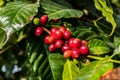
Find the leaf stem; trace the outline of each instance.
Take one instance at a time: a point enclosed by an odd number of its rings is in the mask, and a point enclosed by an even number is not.
[[[102,57],[98,57],[90,55],[89,55],[87,57],[92,59],[101,60],[105,58]],[[112,62],[120,64],[120,61],[111,59],[109,59],[109,62]]]
[[[97,25],[97,21],[95,21],[97,20],[93,21],[95,27],[102,33],[104,33],[101,28]]]

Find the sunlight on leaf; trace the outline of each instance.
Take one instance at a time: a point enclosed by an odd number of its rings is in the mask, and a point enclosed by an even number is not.
[[[65,63],[63,72],[62,76],[62,80],[73,80],[74,77],[78,76],[80,72],[79,73],[79,68],[71,61],[68,59],[67,59],[66,63]]]
[[[68,5],[65,5],[65,3],[61,4],[56,2],[53,2],[49,0],[49,2],[45,0],[41,0],[41,4],[40,2],[42,9],[43,7],[43,12],[44,10],[47,15],[48,13],[49,20],[54,19],[67,18],[80,18],[83,14],[83,12],[79,10],[72,9],[72,7]]]
[[[94,61],[84,67],[80,70],[80,73],[78,77],[73,79],[74,80],[97,80],[107,71],[113,68],[113,63],[108,62],[109,59],[105,59],[98,61]]]
[[[88,46],[90,50],[91,55],[92,54],[99,55],[104,54],[110,51],[109,47],[105,44],[106,43],[101,40],[97,39],[92,39],[94,40],[90,40],[88,43]]]
[[[26,2],[15,1],[17,2],[12,2],[8,3],[5,7],[2,8],[0,15],[0,29],[4,30],[5,32],[3,34],[5,37],[4,43],[6,43],[10,37],[11,35],[12,34],[17,31],[18,31],[23,28],[26,24],[30,23],[29,17],[30,18],[32,16],[34,16],[37,12],[38,6],[40,6],[36,3],[32,3]],[[0,43],[1,44],[4,42]]]
[[[55,54],[50,54],[49,57],[48,57],[51,69],[53,78],[55,80],[62,80],[62,74],[64,65],[66,61],[66,60],[62,55],[58,54],[53,53]]]
[[[49,64],[48,57],[46,54],[47,54],[45,50],[46,50],[43,45],[44,44],[40,42],[42,42],[41,39],[35,36],[32,36],[28,38],[27,47],[26,52],[28,56],[28,59],[32,66],[31,68],[33,68],[34,73],[39,75],[39,77],[43,80],[50,80],[48,79],[52,78],[52,76],[51,69]]]
[[[111,23],[113,28],[112,29],[111,34],[110,32],[110,36],[113,34],[116,27],[116,23],[113,16],[113,10],[108,0],[94,0],[95,7],[102,12],[102,14],[106,19],[109,23]]]

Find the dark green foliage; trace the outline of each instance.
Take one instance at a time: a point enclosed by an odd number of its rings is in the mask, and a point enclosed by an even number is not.
[[[23,79],[32,80],[98,80],[106,71],[116,67],[119,67],[120,62],[119,60],[120,52],[119,47],[120,49],[120,14],[119,10],[120,5],[119,0],[84,0],[36,0],[9,0],[4,0],[5,4],[1,7],[0,8],[0,63],[1,61],[0,68],[0,80],[19,80],[23,78]],[[59,28],[61,25],[65,25],[67,29],[71,32],[72,36],[70,37],[78,38],[82,40],[86,40],[88,42],[87,44],[89,48],[89,54],[85,56],[78,59],[71,59],[73,58],[65,59],[61,50],[62,49],[59,49],[53,53],[49,52],[48,47],[49,46],[44,43],[44,37],[49,34],[44,31],[42,35],[40,36],[35,36],[35,31],[36,27],[41,26],[41,25],[48,30],[55,26]],[[43,15],[44,14],[48,15],[48,21],[44,26],[40,23],[36,25],[33,24],[33,18],[37,17],[39,19],[41,15]],[[58,19],[58,23],[54,23],[52,20],[54,19]],[[112,63],[117,63],[115,64]]]

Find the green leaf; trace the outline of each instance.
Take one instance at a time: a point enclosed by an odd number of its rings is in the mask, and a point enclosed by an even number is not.
[[[120,25],[119,27],[120,23],[120,14],[115,16],[117,17],[116,18],[117,28],[120,29]]]
[[[113,43],[110,39],[110,36],[107,34],[103,33],[99,33],[99,37],[102,38],[102,39],[109,47],[114,48],[114,44]]]
[[[68,58],[64,66],[63,75],[62,73],[63,77],[62,75],[62,80],[73,80],[74,77],[78,76],[80,72],[79,73],[79,69],[72,61],[71,62]]]
[[[56,54],[50,54],[48,58],[49,59],[49,63],[51,68],[52,74],[54,80],[62,80],[62,74],[64,65],[66,61],[66,59],[62,56],[64,55]]]
[[[115,46],[114,50],[113,55],[120,54],[120,37],[114,36],[114,42]]]
[[[5,39],[6,34],[3,34],[6,32],[4,30],[0,29],[0,36],[1,34],[0,39],[0,50],[4,44],[3,43]]]
[[[30,23],[30,17],[34,16],[37,12],[38,6],[40,6],[36,3],[25,2],[15,1],[16,2],[11,2],[6,5],[6,6],[2,8],[0,15],[0,29],[5,31],[4,33],[0,34],[0,35],[4,35],[5,36],[1,38],[4,39],[5,42],[1,42],[0,44],[5,43],[7,42],[11,35],[12,34],[17,31],[18,31],[23,28],[26,24]]]
[[[118,46],[118,45],[120,42],[120,36],[114,36],[114,45],[117,46]]]
[[[76,10],[71,8],[71,7],[67,5],[65,7],[64,2],[62,6],[61,4],[57,2],[53,2],[52,0],[41,0],[41,4],[40,2],[42,9],[43,7],[43,12],[44,10],[47,15],[48,13],[49,20],[54,19],[67,18],[75,18],[73,17],[78,18],[80,18],[83,14],[80,10]]]
[[[80,70],[80,72],[79,76],[73,79],[74,80],[97,80],[107,71],[113,68],[113,64],[108,62],[108,58],[107,60],[105,59],[104,59],[100,61],[94,61],[84,67]]]
[[[42,80],[49,80],[53,78],[55,80],[62,80],[62,74],[64,65],[66,61],[66,60],[62,55],[55,53],[51,53],[45,48],[48,46],[45,46],[40,38],[35,36],[30,36],[30,38],[28,38],[27,51],[26,51],[28,55],[28,58],[31,64],[32,64],[33,70],[36,74],[40,76]]]
[[[95,35],[95,34],[92,30],[91,28],[78,28],[80,29],[76,29],[76,30],[72,32],[72,35],[77,38],[84,39],[88,38],[93,35]]]
[[[102,12],[102,14],[106,19],[109,23],[111,23],[113,28],[112,29],[112,33],[111,31],[110,36],[113,34],[116,27],[116,23],[113,16],[113,10],[108,0],[94,0],[95,6],[98,10]]]
[[[94,40],[90,40],[88,43],[88,46],[90,50],[91,55],[92,54],[99,55],[107,53],[110,51],[109,47],[105,44],[106,43],[101,40],[97,39],[92,39]]]
[[[118,0],[112,0],[111,2],[115,5],[120,8],[120,1]]]
[[[52,76],[51,70],[48,59],[47,54],[44,47],[42,40],[38,37],[37,38],[34,34],[32,37],[31,35],[29,39],[28,37],[27,48],[26,52],[28,56],[28,59],[32,65],[33,70],[38,76],[39,74],[39,77],[43,80],[49,80],[47,79],[51,80]]]

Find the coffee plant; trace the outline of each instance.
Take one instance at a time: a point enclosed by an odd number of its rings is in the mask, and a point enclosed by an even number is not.
[[[113,69],[117,70],[120,66],[120,1],[118,0],[61,0],[0,0],[0,63],[0,80],[111,80],[109,79],[103,79],[103,76],[105,76],[105,73]],[[113,80],[114,75],[110,78]],[[116,80],[120,79],[118,76]]]

